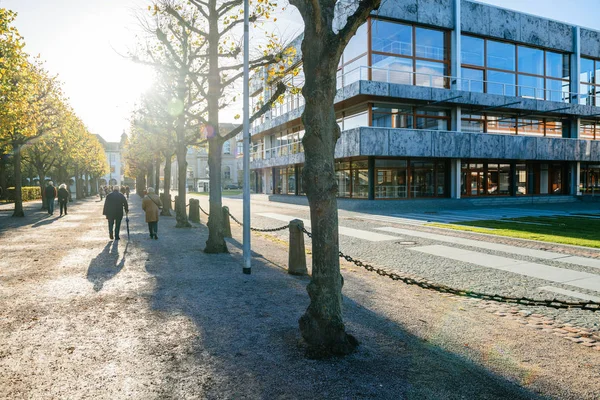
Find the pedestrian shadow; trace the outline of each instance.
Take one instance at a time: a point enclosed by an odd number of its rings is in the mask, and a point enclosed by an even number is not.
[[[178,374],[184,366],[191,368],[210,359],[210,370],[219,371],[214,387],[207,387],[204,397],[243,398],[370,398],[395,399],[414,398],[432,399],[442,398],[535,399],[539,396],[484,367],[411,334],[406,327],[366,307],[353,298],[344,296],[344,317],[349,330],[362,342],[357,353],[344,358],[323,361],[307,360],[304,355],[306,348],[299,331],[297,322],[308,306],[307,277],[293,277],[276,268],[268,255],[254,255],[251,275],[242,275],[238,241],[228,238],[231,254],[204,254],[201,247],[206,238],[204,232],[179,230],[162,236],[168,243],[158,251],[153,251],[151,241],[142,247],[153,254],[144,267],[155,279],[156,285],[150,298],[154,310],[188,317],[199,333],[195,342],[185,343],[184,347],[190,346],[189,355],[167,367],[167,373]],[[161,390],[166,395],[183,389],[175,384],[165,383]],[[241,376],[244,380],[243,387],[238,384]],[[199,376],[198,382],[206,378]]]
[[[46,215],[48,216],[44,217],[39,221],[33,224],[32,223],[32,228],[41,227],[39,226],[49,225],[55,222],[56,221],[58,221],[58,218],[53,215]]]
[[[119,241],[115,240],[107,244],[104,248],[101,253],[96,256],[90,263],[87,272],[87,278],[93,285],[93,289],[97,292],[101,290],[106,282],[113,278],[123,269],[129,244],[127,243],[123,252],[120,261],[119,258],[121,255],[119,251]]]

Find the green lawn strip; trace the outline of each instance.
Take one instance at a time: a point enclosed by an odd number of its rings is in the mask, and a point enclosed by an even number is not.
[[[426,225],[431,226],[503,236],[548,242],[582,246],[600,248],[600,220],[574,216],[557,216],[555,217],[528,217],[509,219],[460,222],[453,224],[445,224],[435,223]]]

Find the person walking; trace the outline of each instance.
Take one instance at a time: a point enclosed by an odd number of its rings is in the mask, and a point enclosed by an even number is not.
[[[126,198],[129,199],[130,191],[130,190],[129,186],[126,186],[125,195],[126,193]]]
[[[100,186],[99,191],[100,200],[102,201],[104,196],[105,196],[105,191],[103,186]]]
[[[49,181],[45,189],[45,195],[48,208],[48,213],[49,215],[53,215],[54,209],[54,203],[57,193],[56,189],[54,186],[52,181]]]
[[[108,221],[109,235],[110,239],[120,240],[119,234],[120,232],[120,227],[123,216],[123,210],[128,214],[128,204],[124,195],[119,192],[119,186],[114,186],[112,192],[106,196],[105,202],[103,210],[103,215],[105,215]],[[114,238],[113,235],[113,226],[114,228]]]
[[[162,203],[158,195],[155,195],[154,188],[147,188],[147,193],[142,202],[142,208],[145,212],[145,217],[148,224],[150,238],[158,239],[157,234],[158,223],[159,217],[159,208],[162,208]]]
[[[62,183],[59,187],[58,194],[58,199],[60,211],[60,216],[62,216],[64,210],[64,215],[67,215],[67,205],[69,198],[69,192],[68,192],[66,184]]]

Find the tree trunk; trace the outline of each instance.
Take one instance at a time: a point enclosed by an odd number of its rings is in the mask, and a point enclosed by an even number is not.
[[[46,171],[42,168],[37,167],[38,176],[40,177],[39,181],[40,191],[41,189],[42,205],[41,210],[48,210],[48,207],[45,195],[45,190],[44,190]]]
[[[209,230],[209,235],[204,252],[209,253],[229,253],[224,238],[224,222],[222,210],[221,183],[221,168],[222,142],[219,137],[219,102],[221,94],[221,87],[219,67],[219,22],[217,17],[216,1],[211,1],[209,15],[216,18],[209,18],[208,53],[209,69],[207,105],[209,125],[206,129],[213,130],[206,133],[209,138],[208,162],[209,166],[209,216],[207,225]]]
[[[165,156],[164,179],[164,190],[165,198],[168,199],[168,195],[170,195],[171,173],[172,154],[168,154],[170,155]],[[171,216],[171,212],[170,212],[172,208],[170,203],[166,204],[165,202],[161,214],[163,216]]]
[[[84,183],[86,197],[89,196],[90,192],[89,181],[89,176],[86,172],[84,175],[85,178]]]
[[[228,251],[226,243],[224,239],[224,221],[222,209],[221,184],[221,159],[222,143],[216,140],[209,140],[209,152],[208,156],[209,172],[209,203],[210,210],[207,224],[209,231],[209,235],[204,252],[208,253],[227,253]]]
[[[154,184],[155,192],[158,196],[159,193],[160,179],[160,163],[161,165],[160,157],[157,157],[155,161],[155,182]]]
[[[146,185],[146,181],[145,174],[141,173],[137,176],[136,181],[136,193],[141,197],[143,197],[143,193],[145,189]]]
[[[178,193],[175,211],[176,211],[176,228],[184,228],[191,227],[191,225],[188,221],[186,207],[186,190],[187,168],[187,163],[186,159],[187,151],[187,147],[183,141],[178,141],[177,148],[178,176]]]
[[[7,179],[6,164],[4,160],[5,154],[0,154],[0,199],[8,197],[7,196]]]
[[[304,75],[313,79],[306,79],[302,92],[306,102],[302,118],[306,133],[303,139],[305,154],[305,165],[303,169],[303,185],[310,205],[312,233],[312,277],[307,289],[311,301],[309,307],[299,321],[300,330],[304,339],[309,345],[308,353],[310,357],[326,357],[330,355],[344,355],[353,352],[358,344],[355,338],[345,332],[342,314],[342,290],[343,279],[340,273],[337,201],[336,197],[338,188],[335,176],[334,161],[335,146],[341,130],[337,124],[333,104],[336,88],[336,72],[339,59],[329,52],[326,36],[313,33],[312,37],[306,31],[302,46]]]
[[[82,197],[82,188],[81,181],[78,168],[75,168],[75,175],[76,195],[76,200],[80,200]]]
[[[21,163],[21,159],[20,146],[14,144],[13,148],[14,152],[14,160],[13,158],[14,165],[15,187],[15,206],[14,211],[12,217],[24,217],[23,205],[22,196]]]

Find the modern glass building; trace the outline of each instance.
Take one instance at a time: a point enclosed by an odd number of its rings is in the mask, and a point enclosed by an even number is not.
[[[389,0],[357,32],[345,51],[339,65],[335,108],[342,133],[336,148],[336,170],[339,197],[367,199],[466,198],[488,196],[561,196],[591,195],[600,191],[600,32],[467,0]],[[303,109],[302,95],[287,95],[286,100],[253,124],[251,164],[253,191],[261,193],[302,195],[303,148],[301,142],[304,132],[300,116]],[[253,87],[255,103],[268,97],[272,88],[257,84]],[[292,78],[298,87],[307,79],[301,72]]]

